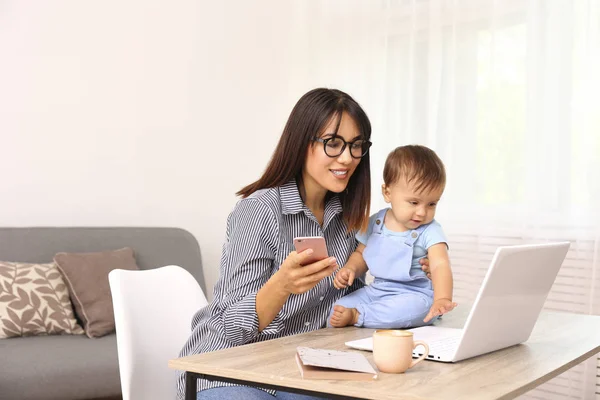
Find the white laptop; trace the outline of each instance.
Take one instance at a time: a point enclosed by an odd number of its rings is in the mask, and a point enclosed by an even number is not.
[[[435,326],[428,326],[410,329],[414,334],[414,339],[426,341],[430,348],[428,359],[445,362],[455,362],[525,342],[529,337],[570,246],[570,242],[499,247],[494,256],[463,329],[458,329]],[[346,346],[357,349],[372,351],[372,336],[364,339],[346,342]],[[413,353],[414,358],[422,355],[422,347],[418,346]]]

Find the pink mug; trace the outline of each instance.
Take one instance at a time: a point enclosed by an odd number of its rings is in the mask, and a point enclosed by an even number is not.
[[[413,332],[402,330],[377,330],[373,335],[373,355],[376,366],[381,372],[388,373],[403,373],[408,369],[413,367],[427,357],[429,353],[429,347],[424,341],[413,341]],[[412,355],[413,349],[420,345],[424,347],[425,350],[422,356],[413,361]]]

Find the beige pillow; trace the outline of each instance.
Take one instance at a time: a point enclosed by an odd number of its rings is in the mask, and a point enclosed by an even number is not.
[[[109,272],[115,269],[138,270],[132,248],[124,248],[119,250],[94,253],[59,253],[55,255],[54,260],[66,281],[76,314],[82,322],[84,330],[88,337],[100,337],[112,332],[115,328],[112,299],[108,279]]]
[[[40,264],[9,262],[0,262],[0,338],[39,335],[64,334],[83,334],[84,332],[75,319],[67,288],[57,267],[54,263]]]

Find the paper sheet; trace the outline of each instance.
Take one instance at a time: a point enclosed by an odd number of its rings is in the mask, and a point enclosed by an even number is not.
[[[316,349],[305,347],[298,347],[297,350],[299,356],[305,365],[351,371],[370,373],[376,374],[376,372],[364,355],[359,353],[320,349]]]

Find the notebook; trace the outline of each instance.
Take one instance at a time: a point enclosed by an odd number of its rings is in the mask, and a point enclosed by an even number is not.
[[[570,246],[569,242],[528,245],[506,246],[497,249],[467,320],[463,329],[458,329],[435,326],[428,326],[411,329],[414,334],[414,340],[422,340],[428,343],[430,350],[427,359],[444,362],[455,362],[525,342],[529,337]],[[373,351],[372,337],[363,339],[347,342],[346,346],[357,349]],[[422,355],[422,347],[417,347],[413,352],[413,358]]]
[[[377,379],[377,372],[362,353],[350,352],[321,349],[315,349],[307,347],[297,347],[296,359],[301,375],[303,379],[330,380],[372,380]]]

